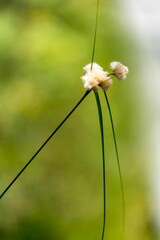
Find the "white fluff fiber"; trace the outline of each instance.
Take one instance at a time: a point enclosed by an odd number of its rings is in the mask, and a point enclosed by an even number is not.
[[[128,67],[123,65],[122,63],[114,61],[115,62],[111,62],[110,67],[113,71],[113,72],[112,74],[120,80],[124,80],[126,77],[129,71]]]
[[[107,90],[112,83],[112,81],[111,77],[110,77],[108,72],[104,71],[102,67],[96,63],[88,64],[83,68],[84,72],[84,74],[81,78],[84,84],[84,88],[88,89],[86,90],[92,90],[90,89],[97,90],[98,90],[98,86],[100,86],[105,90]]]

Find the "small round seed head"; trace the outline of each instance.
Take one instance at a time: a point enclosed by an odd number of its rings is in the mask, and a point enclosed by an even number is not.
[[[100,85],[103,90],[107,91],[110,86],[111,86],[113,82],[111,78],[109,76],[108,79],[102,82]]]
[[[88,64],[83,68],[84,72],[84,74],[81,78],[84,84],[84,88],[88,89],[86,90],[92,90],[90,89],[97,90],[98,90],[98,85],[103,86],[103,88],[108,89],[109,86],[111,85],[112,81],[110,77],[108,72],[105,72],[101,66],[96,63]]]
[[[115,62],[111,62],[110,67],[113,71],[112,74],[113,75],[116,77],[118,78],[116,79],[123,80],[126,78],[126,77],[129,71],[128,67],[123,65],[122,63],[114,61]]]

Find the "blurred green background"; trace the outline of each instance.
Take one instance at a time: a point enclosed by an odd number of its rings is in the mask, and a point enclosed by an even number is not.
[[[79,1],[71,0],[1,0],[0,5],[0,139],[1,143],[0,152],[0,191],[2,191],[55,128],[78,101],[85,91],[81,79],[83,66],[91,61],[96,5],[96,0],[83,0]],[[18,180],[0,202],[0,240],[39,240],[43,239],[68,240],[81,240],[89,239],[96,240],[101,238],[103,200],[102,195],[102,168],[100,135],[98,118],[94,94],[92,92]],[[111,61],[115,60],[120,61],[129,67],[130,73],[126,81],[122,82],[115,81],[108,94],[112,109],[120,156],[126,199],[126,239],[132,240],[155,239],[151,222],[145,185],[142,175],[143,162],[146,158],[142,143],[143,139],[141,117],[140,94],[137,90],[139,65],[138,58],[138,51],[134,37],[120,18],[121,13],[115,0],[111,1],[101,1],[100,7],[95,61],[107,70]],[[106,239],[121,239],[122,219],[122,204],[120,184],[110,122],[104,96],[100,93],[104,111],[105,133],[106,138],[107,208],[107,224]]]

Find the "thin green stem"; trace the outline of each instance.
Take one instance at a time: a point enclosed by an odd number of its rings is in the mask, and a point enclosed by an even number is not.
[[[121,170],[119,156],[117,144],[115,130],[114,131],[114,126],[112,114],[110,104],[106,93],[104,90],[104,93],[107,104],[109,112],[109,114],[111,122],[112,131],[113,135],[114,143],[116,154],[118,168],[120,179],[121,188],[122,196],[123,217],[123,231],[124,233],[125,223],[125,198],[124,191],[123,180]]]
[[[103,118],[101,105],[98,92],[94,91],[97,105],[98,110],[99,120],[101,136],[102,152],[103,171],[103,224],[102,233],[102,237],[101,239],[103,240],[104,238],[106,222],[106,181],[105,164],[105,156],[104,139],[104,135],[103,122]]]
[[[64,119],[58,126],[51,134],[47,139],[40,147],[27,163],[16,176],[7,187],[2,193],[0,196],[0,200],[4,195],[10,188],[14,183],[20,176],[28,166],[35,158],[44,147],[55,134],[61,127],[72,114],[82,102],[87,96],[90,92],[91,91],[86,91],[85,93],[75,106]]]
[[[99,8],[99,4],[100,0],[97,0],[96,15],[95,25],[95,29],[93,41],[92,58],[91,56],[91,71],[92,69],[94,59],[95,51],[96,44],[97,34],[98,22]]]

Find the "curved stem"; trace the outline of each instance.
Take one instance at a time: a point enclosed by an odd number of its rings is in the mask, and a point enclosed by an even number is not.
[[[105,164],[105,158],[104,141],[104,136],[103,121],[103,117],[102,112],[101,105],[99,97],[98,92],[94,91],[97,104],[99,119],[100,128],[101,136],[102,152],[103,171],[103,209],[104,207],[103,212],[103,224],[102,233],[102,237],[101,239],[103,240],[104,238],[106,222],[106,181]]]
[[[28,166],[34,159],[44,147],[55,134],[61,127],[72,114],[76,109],[82,102],[87,96],[90,92],[91,91],[86,91],[85,93],[79,101],[75,106],[64,119],[58,126],[51,134],[47,139],[40,147],[27,163],[16,176],[7,187],[2,193],[0,196],[0,200],[4,195],[10,188],[13,184],[20,176]]]
[[[111,122],[112,131],[113,135],[114,143],[116,154],[118,168],[120,179],[121,188],[122,196],[123,217],[123,231],[124,233],[125,223],[125,200],[124,191],[123,180],[121,170],[119,156],[117,144],[115,130],[114,131],[114,126],[112,114],[110,104],[106,93],[104,90],[104,93],[107,104],[109,112],[109,114]]]
[[[96,15],[95,25],[95,29],[93,43],[92,55],[91,60],[91,71],[92,69],[94,59],[95,51],[96,42],[97,34],[98,21],[98,17],[99,13],[98,15],[99,11],[99,1],[101,0],[97,0]]]

